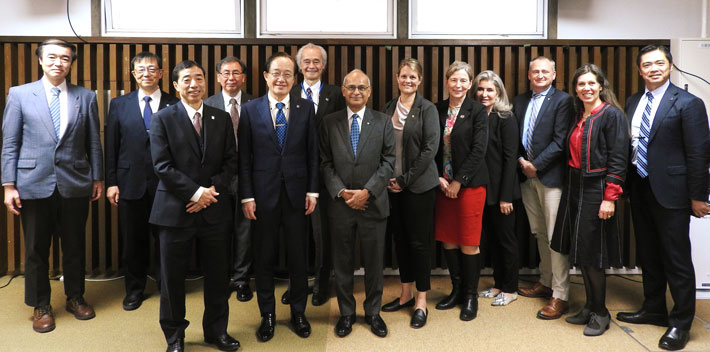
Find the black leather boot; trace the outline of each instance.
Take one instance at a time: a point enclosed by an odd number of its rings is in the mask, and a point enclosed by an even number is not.
[[[450,294],[436,304],[436,310],[445,310],[452,309],[463,301],[461,293],[461,254],[460,249],[456,248],[457,249],[444,249],[444,255],[449,270],[452,283],[452,290]]]
[[[480,274],[479,259],[479,255],[467,255],[462,253],[462,262],[461,262],[463,277],[463,306],[460,315],[460,319],[464,321],[469,321],[476,318],[478,309],[478,297],[477,293]]]

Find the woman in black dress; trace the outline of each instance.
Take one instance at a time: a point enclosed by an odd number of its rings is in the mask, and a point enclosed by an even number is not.
[[[600,68],[592,64],[585,64],[576,71],[573,77],[571,87],[577,113],[576,123],[572,125],[566,142],[567,173],[551,245],[552,250],[569,255],[570,264],[582,269],[587,301],[583,309],[575,315],[565,318],[568,323],[586,326],[583,333],[588,336],[599,336],[609,328],[610,316],[605,304],[606,279],[605,268],[621,266],[622,245],[619,226],[615,213],[615,202],[621,196],[626,172],[629,141],[628,123],[606,78]]]

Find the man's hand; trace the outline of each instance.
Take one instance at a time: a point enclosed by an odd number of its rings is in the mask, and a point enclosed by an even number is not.
[[[255,212],[256,208],[256,206],[255,201],[251,201],[242,204],[242,210],[245,218],[248,219],[252,220],[256,220]]]
[[[529,178],[536,178],[537,176],[537,170],[533,164],[531,162],[521,158],[519,161],[522,171],[525,176]]]
[[[6,206],[8,211],[15,215],[20,215],[20,210],[22,207],[19,194],[17,190],[14,185],[8,185],[4,186],[4,190],[5,196],[4,202]]]
[[[352,197],[346,201],[346,204],[355,210],[359,210],[364,211],[367,207],[367,202],[370,196],[367,189],[362,189],[360,190],[348,190],[352,193]]]
[[[710,214],[710,205],[707,203],[703,201],[692,200],[691,203],[693,216],[700,218],[701,218],[709,214]],[[6,192],[6,205],[7,203],[7,190]]]
[[[499,203],[500,208],[500,212],[505,215],[509,215],[514,209],[513,207],[513,203],[501,201]]]
[[[388,191],[394,193],[398,193],[402,191],[402,189],[397,182],[395,178],[390,178],[387,187]]]
[[[461,183],[459,181],[453,180],[449,185],[446,191],[446,196],[453,199],[458,197],[458,193],[459,193],[461,187]]]
[[[188,213],[195,213],[200,211],[204,209],[209,206],[209,205],[218,201],[216,198],[220,194],[214,189],[216,187],[212,186],[204,190],[197,202],[189,202],[186,206]]]
[[[92,195],[90,201],[94,201],[98,200],[101,196],[103,191],[104,185],[103,181],[95,181],[94,180],[93,185]]]
[[[317,203],[317,198],[309,196],[306,196],[305,203],[305,208],[306,210],[305,215],[310,215],[315,209],[315,207]]]
[[[355,191],[353,190],[352,190],[345,189],[341,191],[340,196],[342,198],[346,201],[346,203],[351,199]]]
[[[113,206],[117,206],[118,205],[119,197],[119,190],[118,186],[111,186],[107,188],[106,192],[106,196],[109,201]]]
[[[599,219],[606,220],[610,218],[614,215],[615,207],[615,205],[613,201],[603,200],[600,207],[598,215]]]

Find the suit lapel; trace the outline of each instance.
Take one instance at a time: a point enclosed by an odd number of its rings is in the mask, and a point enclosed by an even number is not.
[[[519,135],[523,137],[525,116],[532,97],[532,91],[527,91],[522,98],[524,102],[519,104],[523,105],[522,106],[522,108],[515,111],[519,111],[517,115],[517,117],[519,128]]]
[[[344,143],[349,146],[348,151],[349,155],[354,159],[354,155],[352,149],[352,145],[350,141],[350,137],[348,120],[349,116],[348,115],[347,110],[342,110],[345,112],[339,116],[336,124],[337,128],[341,135],[341,139],[348,142]]]
[[[68,112],[67,125],[63,135],[62,136],[60,143],[65,139],[64,137],[70,134],[75,126],[80,108],[80,98],[77,92],[77,87],[67,82],[67,110]]]
[[[372,129],[372,125],[374,117],[372,113],[369,108],[366,108],[364,116],[361,123],[360,130],[360,136],[358,141],[357,154],[356,158],[360,156],[361,152],[371,133]]]
[[[468,110],[469,112],[471,108],[470,105],[472,104],[472,100],[470,98],[466,97],[463,102],[459,110],[458,115],[451,131],[452,136],[457,131],[462,127],[457,127],[463,124],[463,120],[469,117],[468,115],[467,117]]]
[[[58,142],[51,116],[48,103],[43,84],[41,80],[36,81],[34,88],[33,86],[33,91],[35,102],[32,106],[38,108],[37,115],[42,117],[41,120],[42,125],[44,125],[48,132],[52,137],[55,143]]]
[[[658,108],[655,114],[649,137],[649,144],[653,139],[661,125],[663,121],[667,116],[669,111],[676,101],[677,100],[678,88],[671,83],[663,96]]]
[[[262,126],[266,131],[270,131],[269,135],[276,148],[280,148],[274,125],[274,123],[272,119],[269,105],[269,101],[267,95],[264,95],[261,99],[263,100],[262,103],[257,104],[256,107],[258,112],[257,117]]]
[[[126,118],[131,119],[127,123],[133,124],[145,130],[145,123],[143,119],[143,115],[139,105],[138,96],[138,90],[137,90],[130,93],[128,103],[126,109]],[[161,105],[162,103],[162,97],[161,99]]]
[[[188,142],[196,155],[202,159],[202,151],[199,144],[198,138],[199,138],[191,121],[191,119],[188,115],[186,110],[182,103],[179,103],[175,108],[175,114],[176,122],[183,130],[188,131],[186,134],[188,136],[192,136],[192,138],[188,137]],[[205,118],[203,116],[203,127]],[[204,108],[203,111],[204,114]]]
[[[169,94],[161,91],[161,99],[160,101],[158,110],[160,110],[168,106],[169,106],[168,102],[172,96]]]
[[[540,117],[545,116],[546,112],[550,105],[549,103],[554,94],[555,94],[556,90],[554,87],[551,87],[547,94],[543,97],[543,100],[541,104],[542,104],[537,114],[537,117],[535,122],[535,126],[529,126],[529,128],[535,129],[536,125],[540,123]]]
[[[637,108],[641,95],[642,94],[638,93],[630,97],[628,102],[627,103],[626,115],[628,116],[628,123],[630,129],[632,125],[632,123],[633,117]]]

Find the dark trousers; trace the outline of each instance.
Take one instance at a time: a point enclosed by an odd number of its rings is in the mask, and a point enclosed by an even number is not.
[[[310,220],[315,246],[315,279],[313,293],[322,292],[328,293],[332,267],[331,240],[331,236],[329,230],[327,208],[330,200],[326,189],[322,188],[320,192],[320,196],[314,212],[310,216]]]
[[[518,242],[515,230],[515,210],[507,215],[501,213],[499,204],[488,205],[484,208],[483,223],[484,232],[481,239],[483,248],[491,253],[494,282],[494,287],[504,292],[509,293],[517,292],[518,288],[518,273],[519,269],[518,258]]]
[[[204,299],[203,332],[206,337],[215,337],[226,333],[229,314],[228,300],[229,296],[228,282],[229,278],[228,251],[229,238],[228,237],[231,220],[215,224],[208,224],[200,218],[195,225],[183,228],[158,226],[161,260],[161,279],[160,324],[168,344],[173,343],[179,338],[184,338],[184,331],[189,324],[185,317],[185,279],[189,260],[195,242],[204,277]]]
[[[416,290],[422,292],[430,290],[431,250],[433,242],[434,222],[434,211],[436,198],[435,189],[418,194],[405,190],[398,193],[389,193],[389,197],[391,210],[387,225],[388,231],[393,234],[401,283],[407,283],[416,282]]]
[[[355,260],[356,237],[360,240],[360,254],[361,262],[365,269],[365,289],[366,297],[364,304],[365,314],[371,316],[379,314],[380,310],[383,288],[383,266],[386,219],[365,218],[360,211],[352,210],[346,205],[340,197],[331,208],[339,207],[338,212],[332,212],[329,219],[332,239],[333,262],[336,284],[335,284],[340,314],[344,316],[356,314],[356,301],[353,295]],[[334,216],[333,213],[345,214],[341,216]]]
[[[152,236],[155,250],[156,266],[156,279],[159,287],[159,245],[157,237],[157,232],[149,223],[149,218],[153,202],[154,196],[148,192],[141,198],[133,200],[119,198],[118,207],[118,213],[122,242],[122,261],[125,271],[125,287],[127,296],[141,294],[145,290],[151,255],[150,246]]]
[[[49,253],[53,234],[58,233],[61,241],[62,261],[65,295],[69,298],[78,298],[83,296],[85,288],[85,226],[88,213],[89,197],[63,198],[56,188],[54,192],[49,198],[39,199],[22,199],[21,220],[24,232],[25,248],[25,303],[30,306],[36,307],[50,304],[51,292],[48,275],[49,265]]]
[[[243,284],[249,282],[249,270],[251,269],[252,261],[251,239],[252,235],[251,231],[252,221],[245,218],[239,200],[233,197],[235,212],[231,243],[231,281],[237,284]]]
[[[691,256],[691,245],[689,237],[690,208],[678,209],[668,209],[659,204],[647,179],[640,178],[633,167],[629,172],[631,181],[631,208],[639,262],[642,268],[644,295],[644,308],[650,312],[666,313],[666,284],[669,288],[675,304],[669,315],[669,324],[684,330],[690,330],[695,312],[695,273]]]
[[[290,306],[292,314],[305,312],[308,291],[307,274],[307,241],[305,207],[293,208],[282,182],[280,197],[275,208],[271,210],[260,210],[258,203],[256,207],[256,219],[253,223],[254,270],[258,304],[261,314],[275,313],[274,280],[274,269],[278,256],[279,231],[282,227],[285,234],[287,263],[290,280]],[[305,205],[305,194],[303,200]]]

